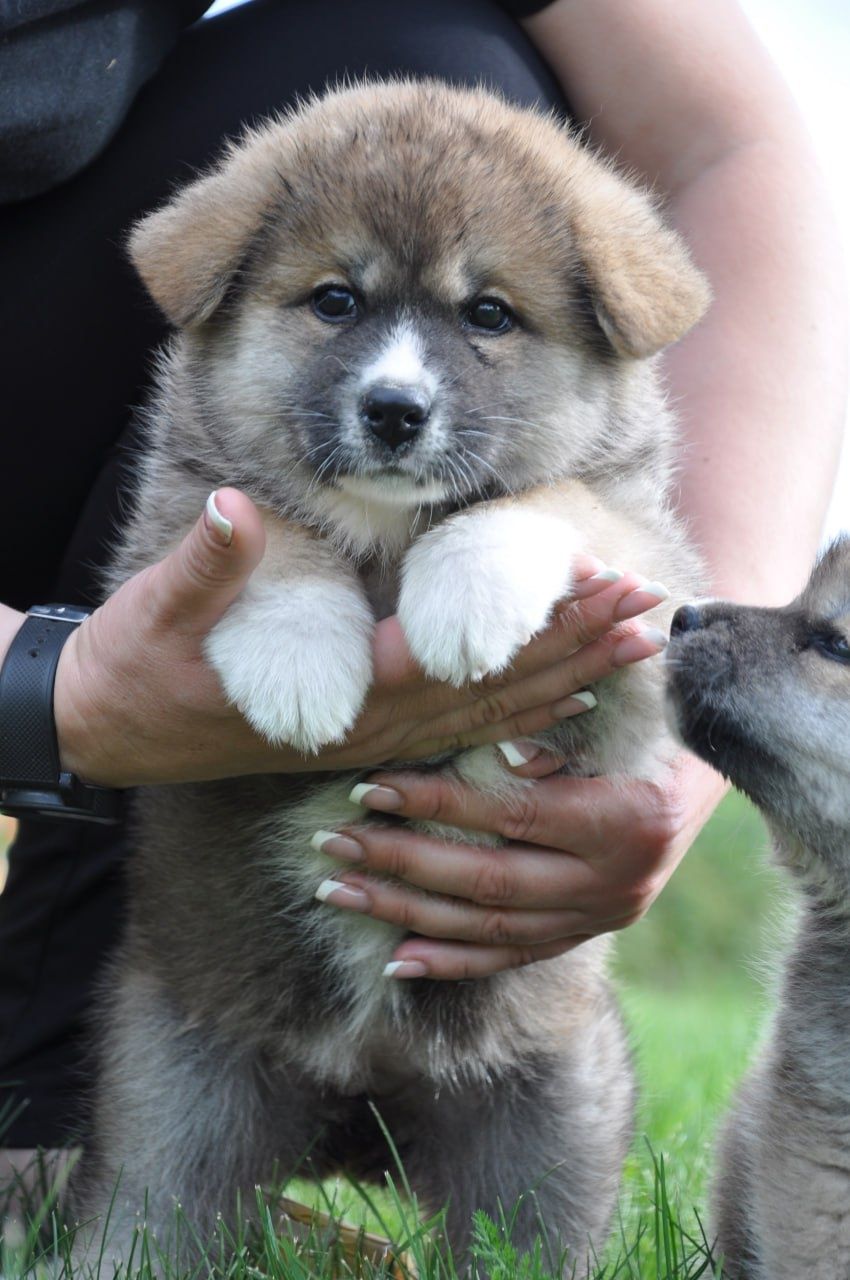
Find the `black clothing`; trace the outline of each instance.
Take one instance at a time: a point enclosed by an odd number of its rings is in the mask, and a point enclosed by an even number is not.
[[[346,73],[437,75],[460,83],[490,82],[519,103],[563,106],[554,78],[514,21],[491,0],[256,0],[186,30],[155,76],[142,87],[115,137],[83,171],[45,194],[0,208],[0,325],[4,334],[2,558],[0,565],[0,600],[21,608],[43,601],[92,602],[96,597],[96,566],[102,562],[132,457],[130,407],[143,400],[151,353],[166,331],[121,251],[122,238],[130,222],[216,156],[224,136]],[[0,897],[0,1079],[4,1094],[30,1100],[5,1136],[6,1146],[60,1145],[79,1123],[86,1091],[85,1070],[80,1068],[85,1018],[97,972],[120,927],[122,839],[115,829],[32,822],[23,830],[11,856],[8,885]],[[150,43],[134,65],[140,75],[151,66]],[[110,15],[120,11],[115,4],[83,6]],[[43,0],[58,22],[62,0]]]
[[[119,128],[140,87],[153,76],[175,45],[182,26],[203,14],[209,0],[37,0],[0,0],[0,204],[42,193],[80,171],[100,153]]]
[[[175,46],[182,28],[198,19],[211,5],[213,0],[0,0],[0,204],[20,200],[44,193],[81,171],[100,153],[117,132],[141,87],[156,73]],[[495,0],[503,9],[521,17],[546,7],[552,0]],[[360,0],[350,0],[351,9],[368,27],[369,7]],[[298,22],[297,5],[292,17]]]

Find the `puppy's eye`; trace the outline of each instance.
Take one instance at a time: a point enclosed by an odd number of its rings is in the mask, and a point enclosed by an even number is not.
[[[836,661],[850,663],[850,641],[842,634],[836,632],[816,635],[812,642],[814,647],[825,656]]]
[[[358,306],[357,301],[352,291],[343,286],[333,285],[325,285],[316,290],[312,296],[312,307],[317,316],[324,321],[335,322],[351,320],[358,316]]]
[[[474,301],[467,309],[464,317],[467,324],[478,329],[493,333],[502,333],[512,328],[514,319],[512,314],[505,304],[494,298],[483,297]]]

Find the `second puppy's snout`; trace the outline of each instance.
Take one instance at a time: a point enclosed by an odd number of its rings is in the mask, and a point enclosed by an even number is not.
[[[703,625],[703,620],[699,608],[693,605],[686,605],[679,608],[674,615],[671,624],[671,632],[673,636],[700,629]]]
[[[393,450],[414,438],[429,419],[432,401],[426,391],[412,386],[403,387],[378,384],[369,388],[362,397],[360,409],[362,419],[372,433]]]

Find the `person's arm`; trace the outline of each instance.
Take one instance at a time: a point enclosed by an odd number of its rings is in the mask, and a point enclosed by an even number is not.
[[[577,115],[588,124],[589,139],[658,189],[673,221],[711,281],[715,300],[705,320],[668,354],[667,367],[684,434],[680,506],[708,560],[712,593],[754,603],[782,603],[794,596],[809,574],[834,478],[846,407],[847,332],[844,271],[838,233],[814,154],[792,96],[735,0],[594,0],[594,4],[558,0],[523,24],[558,76]]]
[[[820,173],[790,94],[733,0],[559,0],[522,24],[556,73],[589,138],[655,187],[712,283],[715,301],[706,318],[668,355],[667,368],[684,436],[679,505],[706,557],[712,593],[758,604],[787,602],[799,589],[811,568],[834,478],[845,410],[847,331],[841,251]],[[493,831],[510,842],[499,851],[457,846],[438,854],[432,843],[396,826],[390,839],[376,830],[351,828],[360,846],[360,870],[339,872],[349,891],[324,892],[328,905],[363,911],[426,936],[407,940],[396,950],[394,978],[478,976],[561,953],[591,935],[624,926],[644,915],[724,793],[724,781],[699,761],[683,752],[660,785],[552,777],[537,783],[520,812],[431,775],[378,775],[375,781],[397,791],[397,800],[376,789],[363,803],[401,816]],[[436,899],[371,878],[368,871],[389,872],[443,897]],[[558,764],[543,755],[518,772],[538,778]]]

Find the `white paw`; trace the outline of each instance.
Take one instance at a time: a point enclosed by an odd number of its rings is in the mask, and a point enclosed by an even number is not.
[[[570,589],[572,564],[579,549],[579,539],[567,520],[518,507],[467,513],[453,519],[419,539],[408,552],[403,568],[398,615],[413,655],[429,676],[458,685],[504,669],[523,645],[545,625],[554,604]]]
[[[227,696],[259,733],[274,744],[288,744],[307,754],[314,753],[323,745],[341,740],[353,725],[361,709],[371,681],[371,642],[374,620],[365,598],[352,586],[324,580],[311,579],[289,583],[251,583],[208,636],[205,653],[221,679]]]

